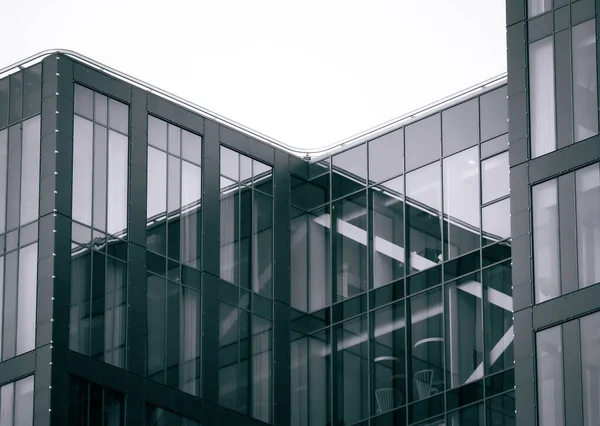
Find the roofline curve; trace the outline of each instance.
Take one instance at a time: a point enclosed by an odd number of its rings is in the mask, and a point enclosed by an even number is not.
[[[245,135],[281,149],[289,153],[309,159],[313,157],[319,157],[363,142],[400,127],[418,117],[422,117],[472,96],[488,91],[505,83],[507,74],[504,73],[407,113],[376,126],[339,141],[325,145],[321,148],[305,149],[289,145],[203,107],[111,67],[70,49],[56,48],[54,49],[46,49],[0,69],[0,78],[39,62],[46,57],[56,54],[60,54],[71,57],[83,63],[141,88],[215,121],[220,124],[231,128]]]

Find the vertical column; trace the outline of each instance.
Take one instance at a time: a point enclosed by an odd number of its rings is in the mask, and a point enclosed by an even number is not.
[[[536,423],[535,384],[535,371],[534,358],[535,360],[534,342],[532,330],[532,313],[530,308],[514,313],[514,336],[515,376],[515,404],[516,426],[529,426]]]
[[[274,423],[280,425],[289,424],[290,420],[291,391],[290,360],[291,355],[290,340],[290,259],[291,255],[290,246],[290,160],[289,155],[277,149],[275,153],[274,176],[274,233],[275,237],[274,244],[274,266],[275,270],[274,279],[275,286],[274,291],[275,308],[274,327],[274,408]]]
[[[205,407],[207,416],[204,422],[205,426],[215,426],[219,416],[216,416],[219,391],[219,299],[218,295],[220,259],[219,237],[220,233],[219,182],[219,126],[210,120],[206,120],[203,142],[203,158],[202,229],[203,244],[202,251],[202,266],[203,270],[202,287],[202,327],[203,331],[202,378],[202,396],[206,402]]]
[[[34,411],[36,425],[65,424],[68,402],[64,396],[68,391],[68,376],[66,366],[66,356],[68,349],[69,331],[70,234],[72,159],[73,117],[73,64],[69,59],[59,55],[51,55],[43,61],[41,146],[40,207],[38,282],[38,296],[36,342],[37,348]]]

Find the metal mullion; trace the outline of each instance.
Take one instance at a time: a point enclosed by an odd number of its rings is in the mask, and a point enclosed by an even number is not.
[[[109,234],[108,225],[108,205],[110,198],[108,195],[109,188],[108,185],[108,180],[110,169],[110,156],[109,158],[110,150],[110,129],[107,125],[106,130],[106,163],[105,168],[106,176],[105,180],[106,184],[105,190],[102,198],[104,202],[105,215],[103,224],[105,236]],[[107,115],[110,116],[108,108],[109,103],[107,98]],[[108,122],[108,116],[107,118],[107,124]],[[92,199],[94,198],[92,195]],[[95,106],[95,100],[94,103]]]
[[[164,285],[164,296],[165,294],[164,303],[164,332],[163,336],[164,340],[163,357],[163,369],[162,373],[163,377],[163,382],[166,386],[167,382],[166,380],[167,368],[167,349],[168,335],[167,337],[168,331],[168,280],[165,276],[163,279]]]

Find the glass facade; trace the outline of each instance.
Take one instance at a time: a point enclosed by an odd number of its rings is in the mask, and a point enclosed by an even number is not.
[[[33,426],[34,414],[34,376],[30,376],[4,385],[0,388],[0,424],[8,426]]]
[[[75,376],[69,376],[68,411],[68,424],[72,425],[91,426],[96,424],[110,426],[121,426],[125,425],[125,395],[121,393]]]

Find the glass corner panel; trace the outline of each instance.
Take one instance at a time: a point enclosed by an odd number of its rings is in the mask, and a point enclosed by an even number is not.
[[[558,211],[557,179],[553,179],[546,182],[533,186],[532,190],[533,230],[534,274],[534,280],[536,292],[536,302],[539,303],[561,295],[560,280]]]
[[[556,149],[555,102],[554,65],[554,48],[553,37],[547,37],[529,45],[529,71],[530,93],[530,115],[531,137],[531,154],[533,158],[546,154]]]
[[[539,426],[565,426],[564,409],[563,353],[562,336],[562,326],[557,326],[540,332],[536,333],[537,375],[537,397]]]

